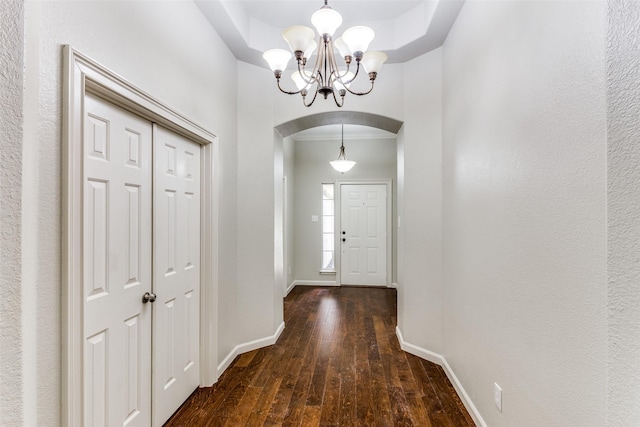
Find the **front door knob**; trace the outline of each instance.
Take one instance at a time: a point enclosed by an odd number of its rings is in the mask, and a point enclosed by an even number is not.
[[[147,292],[143,295],[142,300],[143,303],[147,303],[151,302],[151,303],[155,302],[156,298],[157,298],[156,294],[148,292]]]

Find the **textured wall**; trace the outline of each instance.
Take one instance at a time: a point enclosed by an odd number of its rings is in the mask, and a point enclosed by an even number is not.
[[[0,425],[20,425],[24,422],[23,413],[24,408],[22,399],[24,368],[22,358],[24,335],[22,324],[23,294],[21,287],[22,252],[21,247],[21,213],[23,129],[23,78],[24,56],[23,52],[24,34],[24,1],[0,1],[0,93],[0,197],[0,290]]]
[[[640,324],[640,110],[640,3],[636,1],[610,0],[608,5],[607,49],[608,127],[608,219],[609,342],[608,399],[609,426],[616,427],[636,425],[640,422]]]
[[[444,46],[444,122],[443,129],[444,171],[444,355],[489,426],[599,427],[606,424],[606,410],[607,318],[606,138],[605,57],[605,2],[470,1],[465,4]],[[494,381],[503,388],[503,413],[494,406],[492,395]]]

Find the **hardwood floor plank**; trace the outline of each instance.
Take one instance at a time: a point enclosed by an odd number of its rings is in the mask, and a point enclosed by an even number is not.
[[[246,419],[246,426],[263,426],[269,413],[269,410],[274,401],[276,393],[282,381],[282,378],[277,378],[263,389],[256,402],[250,415]],[[242,423],[237,425],[243,425]]]
[[[339,422],[340,406],[340,379],[338,371],[338,363],[339,359],[335,353],[330,358],[327,371],[326,382],[320,420],[320,425],[327,426],[335,425]]]
[[[391,426],[393,425],[393,419],[391,411],[391,404],[389,399],[389,395],[387,391],[387,382],[385,378],[382,362],[378,360],[370,361],[370,367],[372,379],[372,397],[375,407],[375,418],[378,425]]]
[[[263,391],[261,387],[248,386],[245,393],[239,401],[234,410],[229,416],[225,424],[226,426],[233,427],[240,425],[248,425],[247,421],[252,413],[255,406]]]
[[[214,426],[372,426],[468,427],[474,424],[441,367],[401,351],[395,334],[396,320],[396,290],[382,288],[344,287],[329,288],[295,287],[284,301],[286,327],[275,345],[239,355],[213,387],[197,389],[165,425],[191,427]]]

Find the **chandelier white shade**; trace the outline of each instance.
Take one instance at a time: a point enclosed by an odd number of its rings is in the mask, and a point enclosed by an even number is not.
[[[356,26],[348,29],[343,33],[342,39],[347,46],[350,52],[354,53],[357,52],[366,52],[370,43],[374,39],[375,35],[374,31],[370,28],[365,26]]]
[[[263,57],[267,62],[272,70],[285,69],[289,60],[290,60],[292,56],[290,52],[282,49],[272,49],[267,51],[263,55]]]
[[[336,11],[329,7],[325,1],[325,7],[322,8],[314,13],[311,18],[311,21],[320,35],[329,34],[331,37],[342,23],[342,16]]]
[[[283,49],[272,49],[264,52],[263,56],[276,77],[278,89],[288,95],[301,94],[304,106],[311,106],[320,92],[326,100],[330,94],[338,107],[343,107],[346,93],[361,96],[371,92],[378,73],[382,65],[387,59],[387,55],[382,52],[366,51],[376,35],[371,28],[363,26],[355,26],[344,31],[343,35],[334,41],[333,35],[342,23],[342,16],[325,2],[323,7],[312,15],[311,20],[319,35],[318,42],[314,41],[316,34],[311,28],[295,24],[285,29],[282,34],[293,54]],[[291,76],[298,91],[289,91],[282,88],[280,80],[292,55],[295,59],[297,68]],[[350,85],[359,75],[361,64],[370,81],[370,88],[363,92],[350,89]],[[310,70],[306,68],[308,59],[317,50],[316,62]],[[335,49],[340,57],[344,58],[344,69],[339,69]],[[307,103],[307,95],[312,94],[311,100]],[[350,70],[355,59],[355,70]]]
[[[345,154],[344,139],[344,125],[342,125],[342,130],[341,145],[339,155],[337,160],[330,161],[330,165],[337,171],[343,173],[348,172],[354,165],[355,167],[356,162],[347,159]]]

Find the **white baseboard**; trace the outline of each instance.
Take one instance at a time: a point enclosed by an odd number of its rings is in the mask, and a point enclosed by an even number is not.
[[[402,333],[398,326],[396,328],[396,335],[399,341],[401,349],[409,353],[436,364],[442,366],[444,365],[444,357],[441,355],[414,345],[409,343],[404,340]]]
[[[322,286],[333,287],[340,286],[337,281],[328,281],[308,280],[296,280],[292,283],[291,288],[292,288],[296,286]]]
[[[237,356],[244,353],[275,344],[275,343],[285,328],[285,324],[283,321],[274,334],[270,336],[237,345],[224,359],[218,366],[217,371],[217,377],[219,378],[222,374],[230,365]]]
[[[296,281],[294,281],[286,288],[285,293],[284,297],[285,296],[286,297],[296,285]]]
[[[468,412],[477,426],[484,427],[488,427],[474,404],[458,379],[450,366],[442,355],[409,343],[404,340],[400,329],[396,326],[396,334],[400,344],[401,349],[409,353],[426,360],[439,365],[442,367]]]

